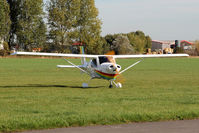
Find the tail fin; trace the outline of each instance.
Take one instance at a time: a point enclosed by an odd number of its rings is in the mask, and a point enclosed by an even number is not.
[[[80,46],[80,54],[85,54],[84,50],[84,46]],[[81,61],[81,62],[83,66],[86,62],[86,58],[82,58]]]
[[[84,46],[80,46],[80,54],[85,54],[84,51]]]

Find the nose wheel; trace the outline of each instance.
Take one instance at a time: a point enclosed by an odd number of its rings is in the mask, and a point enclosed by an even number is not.
[[[110,83],[109,88],[113,88],[113,83],[116,87],[117,88],[122,88],[122,84],[118,82],[118,83],[113,82],[115,81],[110,81]]]
[[[116,85],[117,88],[122,88],[122,84],[118,82]]]

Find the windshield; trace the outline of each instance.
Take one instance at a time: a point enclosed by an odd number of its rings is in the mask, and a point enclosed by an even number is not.
[[[99,58],[99,63],[101,64],[107,62],[111,62],[112,58],[113,57],[101,56]]]
[[[106,56],[103,56],[99,57],[99,60],[100,64],[107,62],[110,62],[108,58]]]

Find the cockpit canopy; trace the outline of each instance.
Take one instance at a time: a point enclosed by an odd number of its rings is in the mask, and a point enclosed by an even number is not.
[[[99,59],[99,63],[101,64],[106,62],[110,62],[110,60],[105,56],[100,56]]]
[[[114,61],[113,57],[109,56],[99,56],[99,62],[100,64],[105,63],[115,63],[115,59]]]
[[[99,60],[99,65],[101,65],[103,63],[115,63],[115,59],[114,61],[113,57],[109,56],[99,56],[98,58],[98,62],[97,59],[93,58],[95,59],[92,59],[91,65],[93,66],[91,67],[96,67],[98,63]]]

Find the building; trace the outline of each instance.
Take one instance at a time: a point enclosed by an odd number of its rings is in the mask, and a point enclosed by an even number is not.
[[[184,50],[190,50],[195,49],[195,47],[193,43],[185,40],[183,40],[180,42],[180,46],[183,47]]]
[[[172,51],[168,49],[171,49],[171,45],[172,45],[176,42],[170,41],[164,41],[152,40],[152,45],[151,50],[152,52],[157,51],[155,52],[160,51],[162,53],[164,53],[164,50],[167,50],[168,52]]]
[[[185,53],[192,51],[196,50],[195,49],[194,43],[190,41],[183,40],[179,40],[171,41],[173,40],[168,41],[170,40],[166,41],[162,41],[152,40],[152,46],[151,51],[154,52],[155,50],[156,54],[158,50],[158,53],[173,53],[173,51],[176,47],[183,48]]]

